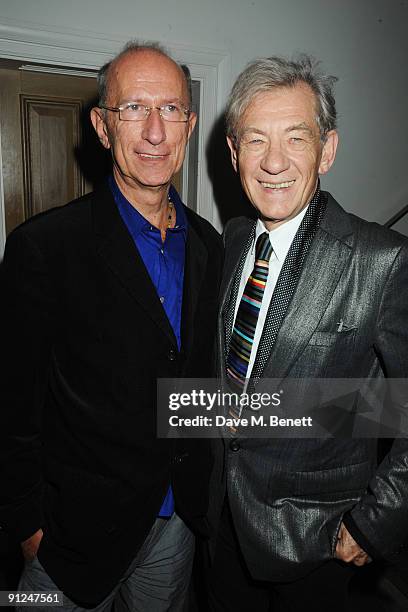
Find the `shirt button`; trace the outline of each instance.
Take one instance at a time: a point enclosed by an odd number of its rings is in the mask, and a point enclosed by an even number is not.
[[[176,354],[174,350],[172,349],[171,348],[168,352],[168,358],[170,361],[174,361],[176,358]]]
[[[161,296],[160,298],[160,302],[163,303],[165,300],[164,296]]]

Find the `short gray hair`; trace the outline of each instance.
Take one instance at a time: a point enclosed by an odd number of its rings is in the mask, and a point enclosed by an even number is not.
[[[277,56],[258,59],[250,63],[238,77],[232,89],[226,108],[226,127],[227,135],[237,144],[238,138],[239,122],[241,117],[257,94],[283,87],[293,87],[300,83],[305,83],[310,87],[315,95],[317,108],[316,119],[320,132],[321,138],[324,142],[327,133],[331,130],[336,128],[336,122],[337,116],[333,91],[337,77],[324,74],[319,70],[319,63],[309,55],[301,54],[296,59],[292,60]]]
[[[145,41],[147,42],[140,42],[133,40],[127,42],[120,52],[111,60],[103,65],[98,72],[97,76],[98,98],[98,103],[100,107],[106,105],[108,95],[109,73],[111,66],[124,56],[130,53],[136,53],[142,51],[153,51],[169,59],[178,65],[181,69],[183,71],[186,82],[189,106],[191,106],[192,94],[191,76],[189,68],[185,65],[178,64],[169,54],[164,47],[157,42]]]

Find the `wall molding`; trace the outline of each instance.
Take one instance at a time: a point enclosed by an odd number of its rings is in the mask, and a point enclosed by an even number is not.
[[[42,25],[2,18],[0,25],[0,58],[16,60],[26,63],[37,63],[82,71],[97,69],[117,52],[127,40],[134,38],[135,34],[112,39],[108,34],[92,32],[76,29],[51,28]],[[200,107],[200,124],[198,154],[197,209],[199,213],[220,229],[220,223],[214,202],[211,183],[207,171],[205,149],[208,138],[215,121],[221,112],[225,103],[231,79],[230,56],[222,51],[184,46],[160,41],[177,61],[188,64],[193,78],[201,82]],[[2,177],[0,177],[0,254],[4,249],[4,196],[2,186]]]

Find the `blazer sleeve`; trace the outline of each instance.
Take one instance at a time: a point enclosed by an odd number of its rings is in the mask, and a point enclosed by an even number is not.
[[[52,341],[54,301],[50,287],[49,277],[43,255],[32,239],[28,235],[21,226],[8,239],[0,274],[2,294],[1,307],[1,319],[4,323],[4,338],[3,353],[5,358],[0,389],[1,418],[0,441],[0,526],[22,542],[43,525],[42,511],[41,427]]]
[[[345,523],[360,545],[375,557],[386,557],[398,550],[408,535],[408,438],[397,437],[371,480],[366,494],[346,517]],[[405,244],[399,251],[393,263],[383,295],[376,328],[376,340],[375,347],[387,378],[408,379],[408,248]],[[390,381],[386,410],[394,410],[393,418],[399,417],[400,432],[408,432],[408,407],[407,384]]]

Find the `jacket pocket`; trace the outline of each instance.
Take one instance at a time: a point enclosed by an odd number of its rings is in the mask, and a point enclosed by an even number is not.
[[[320,470],[285,471],[281,470],[270,475],[267,504],[270,515],[269,523],[274,525],[279,534],[279,540],[286,541],[288,550],[281,551],[280,556],[296,559],[298,563],[322,562],[334,558],[337,535],[344,513],[354,506],[365,492],[371,473],[371,466],[368,461]]]
[[[318,346],[331,346],[337,342],[354,342],[355,337],[357,330],[356,328],[352,328],[341,332],[317,331],[312,334],[309,341],[309,345]]]
[[[337,493],[346,493],[350,491],[358,491],[365,490],[371,475],[371,466],[370,462],[360,462],[360,463],[345,465],[327,469],[319,470],[313,470],[297,471],[294,479],[295,485],[294,495],[300,495],[307,494],[311,495]]]

